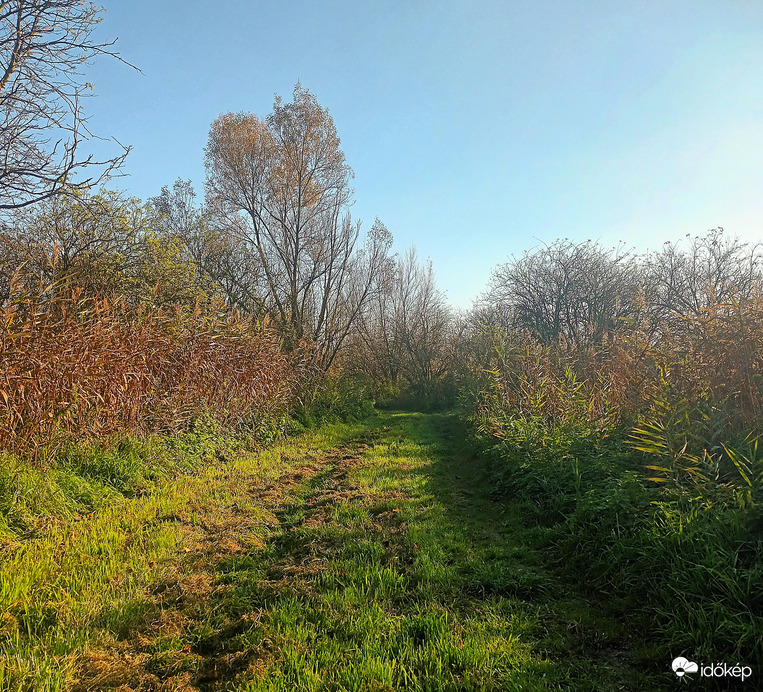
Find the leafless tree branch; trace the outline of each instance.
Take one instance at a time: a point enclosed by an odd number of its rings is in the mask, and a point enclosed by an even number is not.
[[[116,41],[98,43],[92,39],[92,33],[99,22],[101,7],[79,0],[0,0],[0,210],[23,208],[62,192],[86,189],[95,186],[118,170],[130,149],[115,141],[122,151],[111,159],[95,160],[92,156],[78,157],[78,150],[82,142],[95,137],[88,127],[81,103],[93,88],[84,78],[84,69],[98,56],[105,55],[114,58],[135,69],[112,49]]]

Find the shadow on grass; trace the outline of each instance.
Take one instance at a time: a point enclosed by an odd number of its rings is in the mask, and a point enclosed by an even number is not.
[[[261,495],[273,523],[264,545],[195,563],[185,562],[185,572],[164,584],[152,610],[136,606],[132,626],[120,631],[157,689],[171,680],[176,689],[219,690],[590,690],[661,689],[661,681],[644,677],[633,667],[620,625],[598,615],[593,607],[571,594],[543,565],[534,535],[523,527],[518,508],[493,501],[484,465],[469,443],[461,422],[452,414],[386,412],[369,421],[367,430],[350,444],[331,450],[305,470],[279,480],[285,490]]]

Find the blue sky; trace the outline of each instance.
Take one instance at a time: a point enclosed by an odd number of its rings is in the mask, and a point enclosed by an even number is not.
[[[720,225],[749,242],[763,239],[763,4],[760,0],[534,1],[303,0],[299,1],[103,0],[106,10],[97,37],[114,39],[122,56],[142,70],[141,75],[113,60],[100,59],[87,73],[97,95],[86,103],[92,131],[133,146],[122,177],[111,184],[145,200],[179,177],[191,180],[203,196],[203,151],[211,122],[222,112],[270,113],[275,92],[288,100],[298,79],[332,113],[348,162],[355,171],[353,215],[368,229],[376,216],[394,233],[397,252],[415,244],[420,256],[432,258],[439,282],[453,304],[465,308],[485,288],[492,266],[541,243],[563,237],[645,249]]]

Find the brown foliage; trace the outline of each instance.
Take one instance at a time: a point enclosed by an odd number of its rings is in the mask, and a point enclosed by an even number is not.
[[[750,299],[710,306],[684,318],[667,336],[663,360],[667,367],[666,378],[674,390],[695,402],[706,400],[717,406],[724,406],[733,411],[736,425],[741,425],[752,431],[759,428],[763,406],[763,298],[757,296]]]
[[[332,118],[309,91],[296,84],[291,104],[276,98],[272,113],[264,119],[245,113],[221,115],[212,125],[205,153],[207,203],[225,222],[222,227],[229,243],[249,257],[248,262],[260,268],[262,285],[258,301],[273,320],[288,348],[305,341],[315,344],[316,361],[327,372],[375,291],[377,275],[384,270],[392,236],[379,222],[374,224],[363,247],[359,247],[360,223],[352,221],[349,212],[352,194],[349,184],[353,174],[343,154]]]
[[[221,309],[205,312],[183,308],[162,309],[144,305],[131,309],[122,299],[82,298],[76,293],[71,298],[46,301],[36,298],[22,298],[0,308],[0,448],[36,457],[53,449],[68,436],[103,437],[116,432],[177,431],[186,428],[205,411],[224,425],[262,426],[284,414],[292,401],[302,370],[284,355],[273,332]]]

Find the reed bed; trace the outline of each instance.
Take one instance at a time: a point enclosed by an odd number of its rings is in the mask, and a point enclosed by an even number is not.
[[[758,441],[763,431],[763,299],[754,297],[711,306],[690,315],[672,315],[660,321],[637,320],[608,335],[602,342],[582,348],[562,343],[540,345],[515,334],[507,336],[485,376],[473,418],[489,459],[495,491],[519,499],[530,521],[542,527],[547,555],[570,580],[580,580],[581,588],[606,594],[608,604],[652,634],[647,642],[653,661],[686,654],[705,660],[743,660],[759,666],[762,637],[760,584],[763,579],[763,456]]]
[[[580,347],[564,343],[540,344],[517,333],[505,339],[488,371],[477,404],[477,418],[483,431],[501,439],[520,421],[524,428],[541,428],[547,436],[561,430],[605,434],[617,430],[628,435],[632,445],[644,453],[676,457],[682,454],[717,459],[726,456],[729,446],[756,439],[763,431],[763,298],[757,297],[748,300],[715,305],[690,315],[674,315],[657,323],[643,320],[607,334],[600,343]]]
[[[207,414],[226,427],[269,425],[287,413],[308,368],[282,352],[276,335],[265,327],[218,306],[207,309],[184,307],[160,308],[146,304],[131,306],[122,298],[84,297],[76,291],[66,298],[20,297],[0,307],[0,449],[37,460],[53,452],[68,439],[104,439],[115,433],[177,432],[189,428],[200,415]]]

